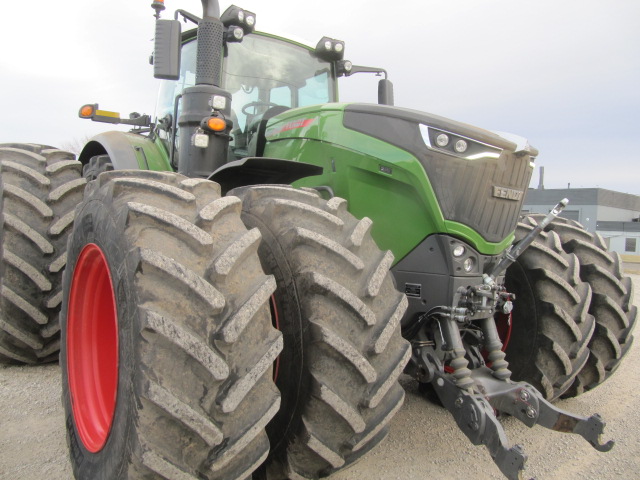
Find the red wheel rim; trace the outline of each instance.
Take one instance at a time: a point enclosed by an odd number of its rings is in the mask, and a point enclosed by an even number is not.
[[[117,314],[114,290],[108,265],[102,250],[96,244],[88,244],[83,249],[79,257],[73,274],[68,307],[67,340],[67,370],[73,415],[80,438],[86,449],[93,453],[99,452],[104,446],[107,440],[112,426],[116,402],[118,378],[118,335]]]
[[[500,339],[503,344],[502,350],[505,351],[509,343],[513,325],[512,324],[513,319],[511,313],[506,314],[502,313],[498,313],[495,317],[495,320],[498,333]]]

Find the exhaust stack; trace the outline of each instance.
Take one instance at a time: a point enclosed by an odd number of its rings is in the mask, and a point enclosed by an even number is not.
[[[221,80],[222,60],[222,56],[224,37],[224,27],[220,19],[220,12],[218,0],[202,0],[203,10],[203,17],[198,26],[198,39],[196,71],[196,85],[207,85],[220,86]]]
[[[203,18],[210,17],[220,19],[220,9],[218,0],[202,0],[203,10]]]
[[[203,16],[198,25],[196,67],[196,85],[185,89],[182,96],[182,110],[178,120],[181,141],[179,145],[178,172],[190,177],[207,177],[218,168],[226,163],[229,144],[229,136],[230,124],[224,132],[217,133],[205,132],[201,126],[204,118],[214,115],[227,119],[231,119],[231,94],[221,88],[222,67],[225,27],[220,19],[220,9],[218,0],[202,0]]]
[[[540,166],[539,184],[537,188],[539,190],[543,190],[545,189],[544,184],[544,166]]]

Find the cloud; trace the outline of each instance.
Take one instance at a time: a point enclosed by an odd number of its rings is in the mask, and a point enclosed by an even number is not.
[[[566,183],[579,176],[585,183],[613,189],[625,187],[640,195],[640,176],[632,166],[637,157],[632,144],[638,135],[640,103],[640,56],[636,53],[640,40],[640,3],[634,0],[618,0],[614,3],[595,0],[427,0],[419,2],[346,1],[328,0],[317,4],[290,0],[247,0],[236,3],[256,13],[258,29],[305,40],[313,46],[323,35],[346,40],[346,56],[355,63],[386,68],[395,84],[396,100],[400,106],[427,111],[494,130],[510,131],[529,138],[541,150],[540,161],[554,162]],[[105,125],[90,125],[75,116],[80,104],[98,101],[103,108],[127,112],[153,113],[158,82],[154,80],[147,60],[152,49],[153,13],[147,0],[112,0],[106,3],[88,0],[66,0],[64,4],[38,0],[29,3],[9,2],[3,6],[3,17],[9,20],[0,32],[0,40],[6,47],[0,59],[3,90],[0,100],[3,111],[12,113],[1,121],[0,141],[15,141],[40,135],[47,143],[61,143]],[[375,78],[352,78],[340,83],[346,99],[377,101]],[[165,18],[172,18],[172,9],[181,8],[200,14],[200,0],[167,0]],[[49,128],[33,129],[33,112],[46,112]],[[598,159],[607,154],[609,169],[604,175]],[[582,165],[580,172],[563,165]],[[628,186],[630,177],[638,186]]]

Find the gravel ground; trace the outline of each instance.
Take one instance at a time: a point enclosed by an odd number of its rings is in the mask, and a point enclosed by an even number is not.
[[[503,421],[510,442],[522,444],[529,457],[526,473],[528,478],[534,476],[540,480],[580,479],[617,480],[639,478],[640,467],[640,372],[637,366],[640,360],[640,347],[636,344],[614,376],[600,387],[578,398],[557,402],[560,408],[586,416],[598,412],[607,422],[604,440],[613,439],[617,442],[612,451],[601,454],[589,446],[581,437],[553,432],[537,427],[529,429],[511,417]],[[415,480],[429,478],[433,480],[503,479],[484,448],[473,446],[459,430],[446,410],[426,401],[418,392],[416,383],[404,376],[401,380],[407,392],[405,404],[392,423],[390,435],[380,446],[351,468],[332,476],[330,480]],[[0,480],[66,480],[72,478],[66,450],[64,418],[61,404],[60,369],[57,365],[35,367],[0,367]],[[635,287],[635,304],[640,306],[640,275],[632,275]]]

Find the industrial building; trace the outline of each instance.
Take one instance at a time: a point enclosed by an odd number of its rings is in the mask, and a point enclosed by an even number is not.
[[[523,213],[546,213],[563,198],[568,198],[570,203],[560,216],[578,221],[590,232],[596,232],[602,235],[610,251],[614,251],[624,256],[640,256],[640,196],[598,188],[589,188],[545,189],[542,183],[535,189],[528,189],[523,206]]]

